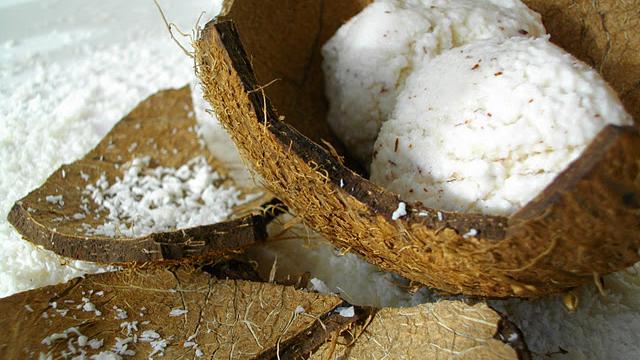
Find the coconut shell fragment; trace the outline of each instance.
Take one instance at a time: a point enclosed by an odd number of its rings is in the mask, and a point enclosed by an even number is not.
[[[520,333],[510,333],[510,340],[503,339],[500,332],[502,317],[484,303],[470,305],[460,301],[443,301],[435,303],[425,304],[407,308],[387,308],[379,311],[365,322],[323,344],[310,359],[338,359],[345,360],[390,358],[397,359],[530,359],[530,354]]]
[[[144,268],[112,273],[92,275],[62,284],[24,292],[0,300],[0,310],[3,315],[0,321],[0,353],[3,359],[37,358],[41,354],[49,354],[58,359],[66,353],[72,357],[84,353],[87,357],[109,351],[134,358],[148,358],[156,350],[155,355],[170,359],[186,358],[263,359],[276,358],[276,353],[293,355],[290,347],[313,338],[309,335],[317,326],[319,318],[329,323],[340,322],[334,331],[340,331],[358,318],[345,318],[333,314],[332,310],[342,302],[338,297],[296,290],[292,287],[226,278],[225,273],[214,275],[196,269],[182,268]],[[318,348],[326,339],[324,332],[316,343]]]
[[[266,224],[270,219],[261,209],[260,205],[272,198],[268,194],[235,209],[233,218],[225,222],[146,235],[132,238],[123,236],[111,237],[85,234],[82,225],[96,226],[104,222],[106,214],[102,212],[96,214],[92,211],[85,217],[77,217],[81,210],[83,191],[88,184],[94,182],[104,173],[109,182],[123,174],[123,165],[135,158],[151,156],[151,165],[176,168],[199,156],[204,157],[209,165],[224,176],[224,169],[201,143],[198,137],[191,96],[188,87],[183,89],[161,91],[141,103],[115,126],[95,148],[82,158],[71,164],[62,166],[49,177],[44,184],[16,203],[7,218],[23,237],[32,242],[65,257],[104,263],[142,262],[204,256],[209,257],[238,250],[266,238]],[[59,204],[52,204],[51,197],[61,200]],[[95,211],[96,205],[92,203],[87,205]],[[243,190],[256,192],[256,188]]]
[[[496,297],[533,297],[557,292],[593,281],[595,276],[623,269],[639,260],[640,238],[640,136],[636,128],[608,126],[597,137],[584,153],[532,202],[510,217],[488,216],[441,211],[402,201],[398,196],[373,184],[343,164],[333,149],[341,149],[335,141],[329,151],[319,144],[333,141],[326,123],[326,103],[322,79],[320,47],[341,24],[360,10],[368,1],[278,1],[235,0],[225,16],[207,24],[196,42],[197,73],[203,84],[205,97],[212,105],[243,156],[264,180],[267,187],[310,227],[323,234],[341,248],[355,252],[384,269],[396,272],[411,280],[451,293]],[[620,61],[606,60],[606,68],[620,67],[618,72],[636,59],[637,54],[621,50],[640,39],[640,33],[625,31],[622,37],[611,35],[607,47]],[[556,1],[535,1],[535,9],[543,13],[564,12],[573,7],[555,7]],[[602,2],[613,14],[624,8],[632,13],[640,10],[640,3]],[[589,18],[583,25],[585,33],[601,34],[602,21]],[[622,83],[605,71],[605,76],[618,91],[634,89]],[[563,31],[573,31],[571,27],[550,27],[552,38],[566,39]],[[623,95],[626,106],[637,106],[630,95]],[[593,2],[582,0],[575,5],[585,9]],[[635,83],[640,81],[640,73],[628,72]],[[406,207],[407,216],[394,216],[401,207]],[[624,30],[618,25],[606,28]],[[607,21],[626,21],[609,17]]]
[[[382,358],[386,355],[392,358],[455,357],[470,359],[496,358],[505,359],[528,358],[529,353],[519,331],[515,336],[502,334],[504,319],[484,303],[470,305],[460,301],[445,301],[408,308],[374,310],[355,306],[352,316],[340,312],[349,306],[335,296],[297,290],[293,287],[242,279],[255,278],[247,264],[232,261],[212,265],[202,269],[187,267],[147,267],[87,276],[62,284],[19,293],[0,300],[0,311],[5,315],[0,320],[0,354],[3,359],[35,358],[50,355],[55,358],[112,353],[134,359],[161,356],[165,358],[278,359],[335,359]],[[344,357],[331,357],[340,352]]]

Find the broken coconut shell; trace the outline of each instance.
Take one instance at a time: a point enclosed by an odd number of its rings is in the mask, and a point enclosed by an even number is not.
[[[346,360],[396,358],[401,359],[447,359],[451,358],[468,360],[481,359],[531,359],[531,355],[520,331],[511,323],[484,303],[472,305],[459,301],[445,301],[404,308],[388,308],[382,309],[366,320],[339,334],[335,334],[310,357],[311,360]]]
[[[95,148],[82,158],[69,165],[63,165],[49,177],[43,185],[15,203],[8,216],[9,221],[23,237],[32,242],[65,257],[104,263],[142,262],[205,256],[209,257],[235,251],[266,238],[266,225],[270,219],[259,206],[272,197],[267,194],[235,210],[233,219],[220,223],[146,235],[134,238],[97,236],[84,234],[82,224],[94,226],[104,223],[106,212],[94,213],[96,206],[90,201],[88,205],[91,211],[85,218],[74,218],[74,214],[82,213],[81,206],[82,191],[104,173],[111,184],[116,177],[122,177],[124,164],[137,157],[150,156],[152,165],[177,168],[198,156],[204,156],[210,165],[224,177],[224,169],[200,141],[197,133],[190,90],[186,87],[181,89],[161,91],[142,102],[116,125]],[[62,206],[48,202],[46,196],[60,196],[64,202]],[[244,190],[250,192],[263,191],[253,188]]]
[[[344,165],[331,146],[327,150],[318,144],[333,139],[327,125],[320,48],[342,23],[362,9],[370,1],[315,1],[235,0],[225,15],[206,25],[195,44],[198,75],[203,85],[205,97],[212,105],[243,156],[263,178],[268,188],[309,225],[326,236],[341,248],[354,251],[384,269],[394,271],[412,280],[452,293],[497,297],[533,297],[556,292],[592,281],[594,277],[625,268],[640,259],[640,136],[634,127],[607,126],[580,157],[534,200],[519,212],[508,217],[438,211],[418,204],[407,204],[407,215],[394,222],[392,215],[401,201],[398,196],[370,182]],[[578,22],[584,38],[572,46],[592,46],[590,39],[607,39],[602,58],[594,58],[592,62],[622,95],[623,100],[632,113],[637,114],[638,102],[635,93],[640,76],[640,58],[629,46],[640,42],[640,33],[632,30],[639,17],[626,16],[621,18],[599,14],[639,13],[640,3],[630,2],[579,0],[569,7],[558,7],[556,1],[532,1],[535,9],[550,17],[552,38],[560,43],[575,36],[575,27]],[[582,12],[591,14],[567,23],[557,20]],[[577,56],[593,53],[577,51]]]
[[[163,352],[165,358],[173,359],[183,357],[195,358],[197,349],[207,358],[244,359],[271,359],[274,352],[288,353],[289,348],[301,342],[306,343],[313,340],[309,333],[318,326],[317,318],[329,323],[340,323],[334,328],[339,331],[358,318],[344,318],[331,312],[343,302],[337,297],[296,290],[292,287],[258,282],[213,277],[210,273],[188,268],[145,268],[95,275],[75,279],[67,283],[24,292],[0,300],[0,311],[4,314],[0,322],[0,354],[6,359],[37,358],[40,353],[51,354],[56,359],[73,346],[79,355],[78,335],[74,332],[57,340],[55,334],[63,334],[67,329],[74,328],[89,339],[103,340],[103,344],[95,350],[88,346],[81,347],[88,357],[104,351],[113,351],[117,338],[123,339],[132,338],[126,348],[135,352],[133,358],[148,358],[154,345],[144,339],[144,332],[151,329],[167,342]],[[316,341],[318,347],[326,340],[324,335]],[[135,328],[127,329],[127,324],[134,324]]]
[[[384,309],[376,313],[373,309],[356,307],[351,318],[340,315],[337,308],[346,305],[338,297],[297,290],[290,286],[242,280],[250,271],[230,262],[198,269],[186,266],[165,268],[149,267],[87,276],[61,284],[19,293],[0,300],[0,312],[7,315],[0,318],[0,357],[10,359],[35,358],[42,354],[50,354],[54,358],[84,354],[87,358],[98,353],[118,350],[129,358],[149,358],[155,348],[167,358],[282,359],[329,358],[334,340],[356,332],[359,336],[352,339],[350,346],[344,346],[350,356],[366,357],[370,354],[386,354],[396,359],[414,350],[424,350],[424,354],[450,355],[454,352],[464,353],[463,359],[478,359],[490,356],[504,359],[529,358],[521,336],[516,340],[503,330],[504,319],[485,304],[469,305],[459,301],[446,301],[403,309]],[[389,349],[374,349],[372,344],[377,341]]]

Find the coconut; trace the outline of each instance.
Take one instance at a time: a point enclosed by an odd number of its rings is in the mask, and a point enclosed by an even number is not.
[[[406,200],[419,201],[428,206],[441,209],[497,215],[509,215],[528,203],[580,154],[598,132],[607,124],[632,125],[632,121],[615,94],[596,72],[544,38],[513,38],[481,41],[446,51],[429,61],[421,62],[407,78],[392,115],[383,125],[376,142],[370,180],[400,195]]]
[[[600,132],[581,155],[532,201],[510,217],[477,215],[443,211],[404,201],[395,194],[373,184],[343,164],[338,146],[327,125],[320,48],[333,34],[337,28],[365,6],[368,1],[334,1],[316,2],[236,0],[224,16],[206,25],[195,44],[198,74],[203,84],[205,97],[213,106],[223,126],[229,131],[241,154],[264,180],[267,187],[311,227],[323,234],[345,251],[353,251],[386,270],[394,271],[410,279],[448,292],[500,297],[511,296],[532,297],[559,291],[593,281],[594,274],[603,274],[625,268],[639,259],[638,214],[640,190],[640,136],[635,128],[609,125]],[[621,95],[623,102],[633,115],[638,102],[633,85],[640,77],[636,61],[623,50],[640,44],[640,35],[619,24],[602,27],[602,18],[590,16],[583,26],[595,39],[607,38],[606,56],[593,58],[594,65]],[[569,8],[567,15],[580,11],[590,14],[638,11],[639,4],[602,1],[593,10],[592,3],[584,0]],[[570,22],[563,27],[556,14],[552,19],[557,26],[547,27],[552,37],[561,43],[574,36]],[[532,1],[533,9],[543,14],[566,11],[554,1]],[[591,42],[582,40],[582,46],[590,46]]]
[[[471,305],[460,302],[441,301],[437,303],[421,305],[409,308],[386,308],[376,312],[374,317],[366,322],[365,326],[355,327],[324,344],[310,359],[377,359],[389,357],[404,359],[429,358],[494,359],[530,359],[531,355],[520,331],[509,322],[496,313],[487,312],[487,304],[480,303]],[[452,341],[451,333],[456,333],[456,341]],[[499,331],[494,327],[497,323]]]
[[[333,340],[350,336],[354,354],[366,354],[359,349],[372,349],[373,343],[384,344],[390,357],[399,357],[412,350],[396,343],[400,339],[417,342],[430,354],[444,354],[450,351],[471,353],[469,359],[479,359],[488,356],[512,359],[529,355],[519,331],[498,313],[483,303],[469,304],[458,301],[445,301],[412,308],[379,310],[351,306],[335,296],[301,290],[287,285],[262,282],[248,264],[233,261],[217,263],[199,268],[186,267],[148,267],[88,276],[65,283],[24,292],[0,299],[0,309],[5,316],[0,320],[0,347],[8,358],[87,357],[119,358],[130,356],[136,358],[168,357],[256,359],[298,359],[330,353]],[[410,329],[416,332],[410,336],[405,332]]]
[[[428,1],[379,0],[372,3],[342,26],[322,47],[323,65],[326,84],[326,93],[329,104],[327,120],[331,128],[354,156],[363,164],[369,165],[375,140],[382,123],[387,120],[393,109],[398,95],[404,84],[405,77],[419,64],[449,49],[484,39],[501,39],[516,36],[543,36],[546,32],[538,15],[519,1],[432,0]]]
[[[271,195],[262,192],[246,182],[235,183],[226,173],[224,167],[199,141],[190,90],[184,89],[161,91],[144,101],[114,127],[108,135],[89,153],[72,164],[64,165],[56,171],[38,188],[16,203],[7,218],[27,240],[65,257],[104,263],[140,262],[205,256],[210,257],[235,251],[266,238],[266,225],[269,218],[259,206],[271,199]],[[154,197],[147,205],[133,197]],[[260,196],[247,196],[256,193]],[[218,186],[208,185],[215,182]]]
[[[41,354],[57,358],[66,355],[77,356],[83,354],[88,358],[99,354],[150,358],[154,355],[172,358],[186,357],[195,358],[217,356],[228,358],[271,358],[270,354],[278,349],[284,354],[300,342],[321,344],[325,339],[323,334],[317,341],[309,334],[320,335],[314,328],[320,328],[318,318],[338,330],[359,318],[344,318],[331,312],[343,302],[338,297],[301,291],[289,286],[237,279],[238,270],[223,264],[206,270],[185,267],[173,268],[148,268],[96,275],[13,295],[0,301],[0,308],[6,316],[1,319],[4,356],[10,358],[36,358]]]

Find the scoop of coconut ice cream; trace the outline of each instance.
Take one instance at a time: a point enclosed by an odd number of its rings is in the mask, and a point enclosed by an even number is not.
[[[336,134],[354,156],[364,164],[369,164],[374,142],[381,125],[390,115],[405,78],[417,64],[448,49],[483,39],[530,35],[540,36],[546,33],[539,15],[517,0],[378,0],[371,4],[341,27],[322,49],[326,91],[329,103],[328,122]]]
[[[511,38],[503,41],[489,40],[450,50],[423,64],[409,76],[391,117],[383,126],[377,139],[371,169],[371,180],[401,195],[405,200],[420,201],[425,205],[446,210],[502,215],[510,214],[531,200],[577,157],[606,124],[631,125],[632,121],[615,94],[598,73],[544,38]]]

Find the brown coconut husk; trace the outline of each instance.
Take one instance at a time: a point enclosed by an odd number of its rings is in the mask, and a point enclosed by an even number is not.
[[[226,173],[223,167],[200,141],[197,133],[190,90],[186,87],[182,89],[162,91],[146,99],[116,125],[97,146],[82,158],[68,165],[63,165],[48,178],[44,184],[16,203],[8,215],[8,220],[25,239],[65,257],[104,263],[118,263],[141,262],[198,257],[213,257],[238,250],[266,238],[266,225],[271,217],[259,206],[272,198],[268,194],[246,205],[237,208],[232,219],[220,223],[159,233],[133,238],[122,237],[90,236],[85,234],[81,226],[86,223],[94,227],[104,222],[105,212],[94,214],[95,204],[90,200],[91,214],[83,219],[74,219],[73,214],[84,212],[80,209],[82,192],[88,184],[93,183],[104,173],[111,184],[116,177],[123,177],[124,165],[136,157],[151,156],[152,166],[178,167],[197,156],[204,156],[210,165],[224,177]],[[63,195],[64,206],[53,205],[45,200],[48,195]],[[246,193],[264,191],[254,188],[245,188]],[[226,178],[225,183],[233,184],[233,179]],[[81,177],[81,173],[89,176],[86,181]]]
[[[510,217],[488,216],[439,211],[416,204],[407,204],[408,215],[397,221],[390,219],[401,198],[371,183],[350,169],[319,144],[324,140],[334,141],[325,121],[326,106],[322,77],[320,47],[342,23],[359,11],[368,1],[314,1],[236,0],[226,15],[206,25],[195,44],[198,74],[204,86],[205,98],[211,103],[245,159],[250,162],[272,192],[314,229],[324,234],[339,247],[356,252],[372,263],[418,282],[452,293],[497,297],[515,296],[532,297],[557,292],[589,282],[599,275],[622,269],[639,260],[640,158],[640,136],[635,128],[608,126],[602,131],[587,150],[543,192],[525,208]],[[571,39],[575,22],[579,23],[584,33],[608,39],[604,66],[604,74],[617,90],[627,92],[623,99],[633,114],[638,111],[633,88],[612,74],[625,74],[637,84],[640,76],[639,58],[629,45],[639,42],[640,33],[617,22],[632,23],[638,19],[609,17],[604,19],[619,25],[602,27],[602,16],[583,18],[563,26],[560,15],[548,15],[554,25],[550,27],[554,40]],[[577,7],[591,13],[609,9],[638,12],[640,3],[630,2],[579,0],[569,8]],[[573,14],[550,0],[531,2],[542,14]],[[476,236],[464,237],[472,228],[478,232]],[[615,28],[621,33],[606,35]],[[586,39],[581,46],[590,46]]]
[[[195,348],[183,346],[186,341],[194,341],[203,353],[204,358],[254,359],[271,359],[278,350],[282,354],[294,354],[289,350],[300,343],[316,342],[318,348],[325,340],[325,333],[314,332],[321,318],[326,324],[339,323],[332,331],[339,331],[359,318],[344,318],[331,312],[343,302],[338,297],[296,290],[293,287],[228,278],[227,273],[212,275],[197,269],[183,268],[149,268],[87,276],[62,284],[24,292],[0,300],[0,309],[3,315],[0,321],[0,352],[5,359],[37,358],[40,353],[49,353],[55,358],[61,357],[62,351],[68,351],[68,339],[56,340],[49,346],[41,342],[48,336],[74,327],[90,339],[102,339],[105,343],[98,350],[84,346],[87,357],[105,351],[111,350],[118,338],[124,339],[135,334],[139,341],[129,343],[127,348],[137,353],[130,358],[148,358],[151,352],[151,344],[139,340],[144,330],[154,330],[169,342],[164,351],[164,359],[196,358]],[[100,313],[88,312],[76,306],[85,304],[82,298],[87,298]],[[121,323],[137,321],[137,330],[128,335]],[[127,319],[116,319],[116,308],[127,311]],[[172,309],[188,310],[185,314],[173,317],[169,315]],[[77,349],[77,334],[69,335]],[[295,313],[299,306],[305,309],[303,313]]]
[[[359,322],[352,327],[331,338],[318,349],[309,359],[314,360],[346,360],[391,358],[396,359],[464,359],[468,360],[481,359],[531,359],[531,355],[520,331],[510,322],[483,303],[472,305],[459,301],[441,301],[436,303],[426,304],[405,308],[388,308],[382,309],[369,318]]]
[[[0,300],[0,313],[5,314],[0,320],[0,354],[7,359],[36,358],[42,353],[59,359],[72,346],[79,352],[78,337],[75,333],[47,344],[42,340],[73,327],[88,339],[104,340],[98,350],[85,345],[82,349],[87,357],[113,349],[117,338],[124,339],[137,335],[137,340],[129,343],[126,349],[135,351],[133,359],[148,358],[152,350],[150,343],[139,340],[145,330],[154,330],[168,343],[163,352],[165,358],[196,358],[196,347],[204,358],[255,359],[326,359],[340,352],[356,358],[381,358],[384,354],[397,359],[407,354],[448,357],[457,352],[465,359],[499,358],[504,359],[527,359],[529,355],[521,335],[513,336],[504,330],[505,319],[485,304],[470,305],[459,301],[447,301],[410,308],[377,310],[356,307],[354,317],[342,317],[336,307],[346,306],[339,297],[298,290],[291,286],[262,282],[246,263],[234,261],[219,263],[199,269],[187,266],[177,267],[148,267],[88,276],[65,283],[16,294]],[[125,322],[137,322],[136,329],[127,334]],[[172,309],[188,310],[183,315],[169,316]],[[85,312],[83,298],[96,307]],[[118,309],[126,311],[126,318],[117,319]],[[195,343],[197,347],[184,345],[188,340]]]

